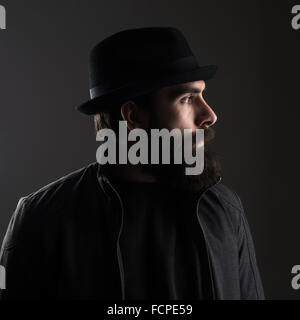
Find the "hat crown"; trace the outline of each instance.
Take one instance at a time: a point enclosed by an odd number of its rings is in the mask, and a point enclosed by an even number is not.
[[[194,56],[191,49],[182,33],[177,29],[173,27],[151,27],[147,28],[143,28],[124,30],[110,36],[104,39],[93,48],[90,54],[89,65],[89,71],[90,89],[102,85],[109,87],[117,87],[127,82],[137,80],[141,77],[146,77],[168,63],[186,57]]]
[[[184,36],[177,28],[171,27],[156,27],[139,28],[123,30],[106,38],[92,48],[89,59],[90,100],[77,106],[76,109],[82,113],[91,115],[104,110],[108,111],[118,107],[125,101],[167,86],[194,81],[201,80],[205,81],[213,77],[217,69],[216,65],[199,66],[198,62]]]

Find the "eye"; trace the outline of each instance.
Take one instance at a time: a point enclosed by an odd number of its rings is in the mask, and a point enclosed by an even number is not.
[[[190,103],[186,101],[188,101],[188,99],[191,103],[192,102],[193,96],[191,95],[192,96],[188,96],[182,99],[182,102],[185,103]]]

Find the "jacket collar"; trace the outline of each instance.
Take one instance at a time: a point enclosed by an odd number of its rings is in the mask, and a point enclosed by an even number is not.
[[[98,162],[97,164],[98,168],[97,169],[97,178],[100,186],[102,190],[107,197],[111,198],[112,194],[111,192],[111,188],[107,187],[107,184],[111,184],[111,183],[108,177],[106,167],[105,165],[100,165]],[[219,176],[212,178],[211,178],[210,182],[206,188],[201,192],[201,196],[214,186],[218,184],[222,181],[223,178],[220,174]]]

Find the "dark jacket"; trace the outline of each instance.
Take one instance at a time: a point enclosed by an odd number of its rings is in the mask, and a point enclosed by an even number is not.
[[[86,167],[65,176],[29,195],[20,199],[16,209],[12,217],[1,248],[0,263],[6,270],[6,289],[1,291],[1,299],[67,298],[72,299],[122,299],[124,295],[124,279],[122,255],[118,240],[122,229],[122,201],[114,187],[103,173],[98,163],[92,163]],[[237,194],[218,181],[205,190],[198,201],[197,217],[199,224],[199,232],[204,236],[207,250],[207,263],[209,267],[212,299],[264,299],[264,293],[256,261],[253,242],[242,204]]]

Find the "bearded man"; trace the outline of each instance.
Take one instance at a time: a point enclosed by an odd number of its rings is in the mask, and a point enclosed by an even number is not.
[[[149,133],[153,129],[181,130],[190,129],[194,136],[197,129],[205,130],[204,171],[197,175],[186,175],[189,163],[151,164],[100,164],[96,162],[69,174],[20,200],[10,222],[1,250],[0,264],[6,268],[6,289],[2,291],[2,299],[123,299],[127,300],[138,299],[265,299],[256,259],[252,237],[241,201],[237,194],[221,183],[221,167],[215,154],[208,150],[207,145],[214,137],[213,126],[218,118],[203,96],[207,80],[213,77],[217,69],[216,65],[200,66],[182,33],[174,27],[150,27],[125,30],[112,35],[102,41],[92,49],[89,62],[91,99],[77,107],[80,112],[93,116],[97,132],[103,129],[111,129],[118,135],[119,120],[126,121],[128,132],[135,129],[143,129]],[[193,143],[193,152],[197,151],[197,144]]]

